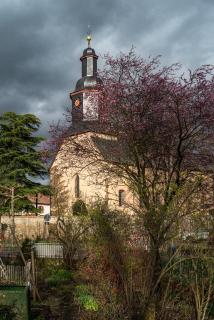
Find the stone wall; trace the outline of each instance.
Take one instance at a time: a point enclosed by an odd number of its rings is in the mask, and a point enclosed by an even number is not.
[[[47,228],[45,225],[43,216],[15,216],[16,234],[17,235],[19,239],[29,238],[30,239],[35,239],[38,237],[45,237],[47,233]],[[2,216],[1,221],[4,224],[11,224],[11,220],[12,219],[7,216]],[[50,225],[55,224],[56,224],[56,217],[51,217]],[[5,238],[7,238],[8,237],[10,233],[10,229],[8,227],[5,233]]]

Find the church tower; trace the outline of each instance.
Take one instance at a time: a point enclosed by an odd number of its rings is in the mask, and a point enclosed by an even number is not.
[[[95,52],[95,51],[91,46],[91,36],[92,35],[88,34],[87,39],[88,43],[88,47],[83,51],[83,54],[80,59],[82,66],[82,77],[77,81],[76,86],[74,91],[70,93],[70,97],[72,101],[72,127],[77,130],[87,130],[92,129],[93,125],[95,125],[99,119],[99,108],[98,93],[99,87],[102,82],[97,76],[97,63],[98,57]]]

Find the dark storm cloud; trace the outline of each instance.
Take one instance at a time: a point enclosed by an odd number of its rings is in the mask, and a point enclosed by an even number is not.
[[[21,113],[31,112],[39,116],[43,124],[41,132],[46,134],[48,123],[61,117],[64,109],[70,105],[68,94],[74,88],[75,82],[80,76],[80,63],[79,58],[85,45],[84,38],[89,23],[92,27],[94,38],[93,44],[100,55],[106,52],[115,54],[129,50],[133,44],[138,52],[143,56],[162,54],[164,63],[181,62],[186,67],[196,67],[205,63],[214,63],[213,51],[214,45],[212,40],[214,29],[214,2],[210,0],[182,0],[178,1],[172,0],[78,0],[0,0],[0,111],[12,110]]]

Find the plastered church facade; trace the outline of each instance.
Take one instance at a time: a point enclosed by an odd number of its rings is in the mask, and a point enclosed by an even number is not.
[[[64,214],[68,214],[72,212],[72,206],[76,201],[80,199],[88,205],[92,205],[98,202],[105,202],[109,207],[124,210],[128,207],[130,208],[136,200],[123,179],[115,175],[110,176],[108,168],[105,169],[101,166],[102,160],[108,158],[108,166],[113,166],[113,155],[115,149],[120,149],[121,147],[116,137],[110,134],[104,134],[96,130],[96,126],[99,121],[99,102],[97,94],[102,81],[97,77],[97,63],[98,57],[93,48],[91,48],[89,39],[87,48],[83,51],[83,55],[80,59],[82,66],[82,77],[77,81],[75,90],[70,93],[70,97],[72,102],[72,128],[70,134],[64,140],[50,168],[51,185],[53,190],[52,203],[52,215]],[[75,141],[79,145],[88,148],[89,152],[85,155],[75,150]],[[95,153],[98,161],[93,161]],[[90,157],[90,150],[93,150],[93,156]]]

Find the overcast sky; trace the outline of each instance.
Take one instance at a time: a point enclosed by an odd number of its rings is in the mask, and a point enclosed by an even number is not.
[[[179,62],[187,68],[195,68],[203,64],[214,64],[214,0],[92,0],[0,0],[0,114],[4,111],[14,111],[18,113],[34,113],[42,120],[41,134],[46,134],[50,122],[61,118],[63,111],[70,106],[69,92],[73,90],[75,83],[80,77],[80,63],[79,58],[86,45],[85,36],[87,32],[87,26],[91,25],[93,33],[93,40],[92,44],[98,55],[109,52],[116,56],[120,51],[127,52],[133,44],[139,54],[144,57],[162,55],[162,60],[164,64]]]

